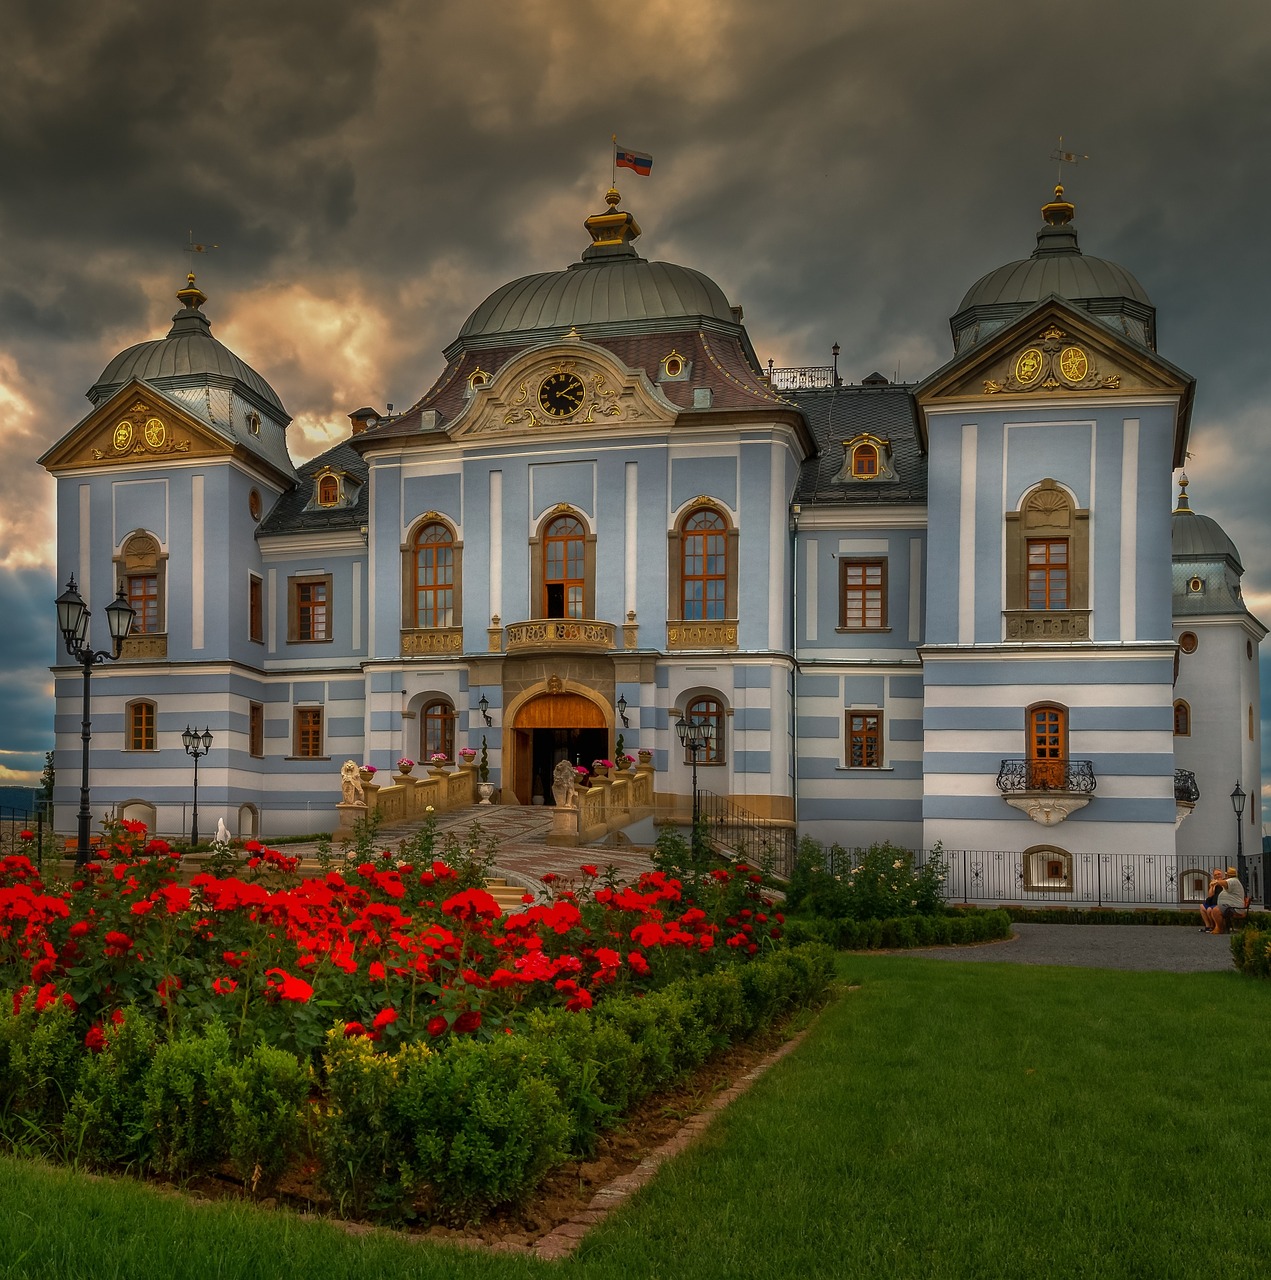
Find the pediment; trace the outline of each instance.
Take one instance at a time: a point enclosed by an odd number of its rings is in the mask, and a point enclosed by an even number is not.
[[[91,412],[38,461],[51,472],[108,466],[135,466],[205,457],[228,457],[235,451],[233,445],[209,430],[207,426],[150,385],[134,380]]]
[[[605,349],[573,336],[523,351],[483,384],[472,386],[470,402],[449,427],[452,438],[480,435],[511,437],[568,436],[613,427],[670,427],[679,412],[649,381],[643,371],[628,369]]]
[[[1146,349],[1123,339],[1093,317],[1055,297],[1047,301],[929,377],[914,392],[919,405],[927,410],[943,402],[990,401],[1007,396],[1013,401],[1114,394],[1122,396],[1178,395],[1188,399],[1194,379]]]

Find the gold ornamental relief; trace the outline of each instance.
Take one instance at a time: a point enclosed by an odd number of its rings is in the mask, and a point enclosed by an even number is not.
[[[121,453],[126,452],[132,444],[134,430],[132,422],[124,420],[118,423],[112,434],[112,445],[116,452]]]
[[[110,448],[96,448],[91,451],[92,458],[97,461],[109,460],[116,461],[146,454],[166,455],[176,453],[188,453],[190,449],[190,440],[177,440],[162,419],[152,416],[146,418],[144,425],[140,430],[131,419],[120,420],[110,432]],[[132,406],[134,412],[146,413],[147,406],[140,404]]]
[[[1060,372],[1066,380],[1072,383],[1079,383],[1086,378],[1089,372],[1089,361],[1087,355],[1080,347],[1070,346],[1065,348],[1060,352],[1058,360]]]
[[[1015,362],[1014,373],[1016,381],[1022,386],[1027,386],[1037,381],[1041,374],[1044,366],[1044,357],[1042,352],[1033,346],[1020,353]]]
[[[146,421],[144,433],[146,444],[152,449],[161,449],[166,441],[167,433],[167,427],[161,418],[151,417]]]

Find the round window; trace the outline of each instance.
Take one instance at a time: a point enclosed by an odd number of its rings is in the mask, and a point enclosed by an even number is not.
[[[254,521],[259,521],[262,514],[262,500],[259,491],[253,488],[250,492],[249,497],[249,511],[251,516]]]
[[[1185,632],[1180,635],[1178,642],[1180,648],[1184,653],[1191,654],[1195,652],[1198,646],[1198,638],[1193,632]]]

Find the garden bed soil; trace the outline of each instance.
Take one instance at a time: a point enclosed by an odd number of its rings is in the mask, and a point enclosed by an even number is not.
[[[703,1113],[720,1109],[802,1038],[805,1019],[796,1017],[783,1026],[717,1054],[678,1087],[642,1102],[613,1130],[601,1135],[590,1159],[572,1159],[555,1167],[525,1201],[498,1209],[479,1222],[461,1226],[406,1224],[399,1229],[407,1234],[453,1244],[488,1248],[503,1252],[535,1252],[544,1257],[562,1256],[576,1246],[585,1230],[628,1196],[642,1179],[631,1180],[643,1163],[669,1145],[668,1156],[688,1145],[708,1120]],[[263,1207],[284,1207],[303,1214],[317,1214],[355,1233],[372,1229],[369,1223],[336,1219],[333,1201],[312,1178],[312,1170],[299,1170],[284,1177],[274,1195],[258,1201]],[[158,1184],[197,1200],[249,1199],[239,1179],[227,1174],[195,1176],[178,1186],[162,1181]],[[597,1210],[592,1201],[612,1187],[607,1208]]]

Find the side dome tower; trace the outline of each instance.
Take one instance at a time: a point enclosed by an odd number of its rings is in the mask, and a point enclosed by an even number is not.
[[[1064,198],[1064,187],[1056,185],[1053,199],[1042,207],[1043,225],[1037,234],[1037,247],[1029,258],[1008,263],[982,276],[967,292],[950,322],[956,354],[967,350],[1046,297],[1056,295],[1081,308],[1136,343],[1156,351],[1155,309],[1144,289],[1128,270],[1116,263],[1081,253],[1074,221],[1075,206]]]
[[[1238,549],[1216,520],[1191,510],[1187,492],[1189,481],[1185,473],[1179,479],[1180,491],[1171,519],[1172,575],[1173,613],[1175,617],[1229,613],[1243,615],[1246,611],[1241,588],[1243,569]]]

